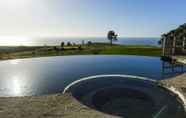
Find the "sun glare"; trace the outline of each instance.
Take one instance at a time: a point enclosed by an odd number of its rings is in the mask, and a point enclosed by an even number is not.
[[[10,60],[10,64],[15,65],[19,64],[21,61],[19,60]]]
[[[30,41],[30,39],[26,37],[9,37],[11,36],[7,37],[9,36],[3,36],[5,37],[0,37],[0,45],[3,46],[1,45],[6,46],[16,46],[25,45],[29,45],[30,43],[29,39]]]
[[[19,5],[24,4],[29,2],[31,0],[5,0],[2,2],[8,5]]]
[[[17,76],[15,76],[11,79],[13,79],[12,82],[12,90],[13,94],[18,95],[20,95],[22,93],[21,84],[20,86],[21,81],[20,83],[20,78]]]

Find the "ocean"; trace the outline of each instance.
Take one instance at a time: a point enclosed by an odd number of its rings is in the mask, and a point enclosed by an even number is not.
[[[57,37],[59,38],[53,37],[40,38],[22,37],[0,37],[0,45],[3,46],[14,45],[21,46],[19,45],[28,46],[35,46],[52,45],[60,45],[60,44],[62,41],[66,43],[69,42],[78,44],[87,43],[89,41],[94,42],[109,43],[109,41],[106,37],[104,38],[65,38]],[[158,46],[158,40],[159,42],[160,38],[118,38],[118,40],[113,42],[114,44],[131,45],[143,45]]]
[[[71,43],[82,44],[83,42],[86,43],[89,41],[94,42],[106,43],[110,41],[106,38],[33,38],[32,42],[28,44],[33,45],[60,45],[60,44],[63,40],[66,43],[70,41]],[[155,46],[159,46],[158,44],[158,40],[159,42],[160,38],[118,38],[118,40],[113,42],[114,44],[131,45],[144,45]]]

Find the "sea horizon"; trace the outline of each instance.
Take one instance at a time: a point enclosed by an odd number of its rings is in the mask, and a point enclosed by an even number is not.
[[[106,43],[110,41],[106,38],[108,37],[0,37],[0,38],[2,41],[0,45],[1,46],[41,46],[45,45],[52,46],[60,45],[61,42],[65,42],[65,43],[69,42],[77,44],[80,44],[85,43],[85,44],[89,41],[90,41],[94,43]],[[118,37],[118,40],[113,42],[114,44],[129,45],[145,45],[154,46],[158,46],[158,41],[161,39],[158,37]],[[7,40],[9,40],[8,44],[7,41]],[[3,41],[4,39],[4,43]]]

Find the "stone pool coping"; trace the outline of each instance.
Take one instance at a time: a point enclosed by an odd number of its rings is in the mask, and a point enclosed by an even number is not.
[[[0,100],[0,117],[3,118],[63,118],[61,117],[70,118],[75,118],[79,117],[84,118],[96,118],[94,117],[103,118],[117,118],[117,116],[113,116],[97,111],[94,110],[85,106],[80,103],[68,93],[64,93],[66,94],[61,94],[42,96],[22,97],[12,97],[5,98],[1,97]],[[169,87],[167,88],[173,87],[178,91],[183,94],[184,98],[186,98],[186,73],[169,79],[160,81],[160,84],[164,87]]]
[[[85,118],[111,118],[116,118],[118,117],[109,115],[96,111],[81,104],[76,100],[69,94],[63,94],[65,95],[59,94],[55,94],[57,95],[38,96],[28,97],[22,97],[4,98],[0,98],[0,118],[65,118],[78,118],[76,117]]]
[[[181,103],[182,101],[185,108],[185,112],[186,110],[186,73],[179,75],[175,77],[169,79],[163,80],[159,82],[161,86],[162,86],[169,90],[179,97],[181,99]]]

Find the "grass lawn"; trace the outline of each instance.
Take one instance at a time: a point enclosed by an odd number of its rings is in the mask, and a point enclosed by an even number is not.
[[[131,55],[150,56],[161,56],[161,48],[150,46],[138,46],[120,45],[111,45],[104,43],[96,43],[94,44],[81,46],[81,48],[78,48],[78,46],[65,46],[64,49],[60,49],[62,48],[57,46],[39,47],[0,47],[0,59],[4,60],[7,59],[27,58],[36,57],[55,56],[72,55]]]

